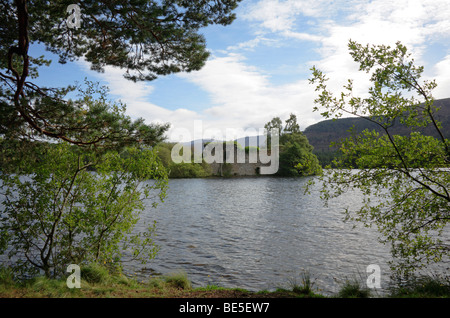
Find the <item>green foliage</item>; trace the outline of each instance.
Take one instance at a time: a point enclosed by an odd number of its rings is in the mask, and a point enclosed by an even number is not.
[[[284,176],[306,176],[320,174],[322,169],[316,156],[312,152],[313,148],[309,143],[306,137],[300,132],[295,133],[286,133],[280,136],[280,159],[279,157],[280,166],[278,174]]]
[[[313,152],[313,148],[309,143],[305,135],[301,132],[295,115],[291,114],[289,119],[286,120],[286,126],[284,130],[282,127],[282,122],[280,118],[276,117],[266,124],[265,127],[268,133],[268,140],[272,129],[278,129],[280,133],[280,139],[279,137],[280,146],[279,169],[276,175],[283,176],[306,176],[318,174],[322,173],[322,169],[317,158]]]
[[[271,121],[267,123],[264,127],[267,131],[269,134],[270,132],[270,131],[274,129],[278,129],[280,133],[283,129],[282,124],[282,120],[278,117],[274,117]]]
[[[166,276],[164,278],[165,283],[172,287],[182,289],[189,289],[192,287],[189,279],[186,273],[182,271],[174,273],[173,273]]]
[[[211,170],[208,164],[204,163],[181,163],[177,164],[173,163],[169,166],[170,171],[169,178],[199,178],[211,176]]]
[[[93,82],[85,80],[83,85],[72,86],[66,89],[49,90],[45,95],[26,89],[26,93],[34,102],[29,114],[17,115],[17,111],[11,103],[10,99],[14,92],[7,87],[0,87],[0,133],[5,139],[34,140],[41,140],[45,138],[52,140],[61,139],[80,146],[101,149],[118,149],[138,143],[153,146],[164,139],[164,134],[170,126],[169,124],[146,124],[142,118],[133,120],[125,114],[126,106],[119,102],[115,102],[108,99],[108,89]],[[63,101],[69,93],[76,94],[76,98]]]
[[[85,265],[80,268],[80,276],[82,280],[92,284],[102,284],[106,283],[109,279],[110,278],[110,274],[107,268],[97,263],[91,263],[86,265]]]
[[[171,156],[171,151],[175,144],[171,143],[161,143],[156,146],[156,150],[157,154],[165,168],[169,171],[169,178],[198,178],[207,177],[212,175],[211,168],[206,162],[198,163],[193,162],[193,156],[191,163],[173,163]]]
[[[346,113],[362,118],[377,126],[382,132],[367,129],[344,140],[340,145],[342,156],[336,159],[334,163],[337,169],[328,171],[323,177],[322,197],[326,202],[330,199],[350,190],[359,189],[364,196],[361,208],[355,211],[346,210],[346,219],[360,221],[366,226],[376,226],[381,234],[380,240],[391,245],[393,260],[391,266],[399,275],[407,274],[431,263],[447,259],[449,255],[449,248],[442,235],[448,229],[450,198],[449,192],[450,176],[448,172],[450,165],[450,141],[442,134],[442,124],[436,120],[436,108],[431,91],[437,86],[434,81],[420,81],[423,67],[416,67],[407,50],[400,42],[393,48],[386,46],[363,46],[350,40],[349,47],[352,56],[360,65],[360,69],[371,74],[372,86],[367,97],[363,98],[354,96],[352,80],[344,87],[346,91],[336,97],[327,89],[327,79],[322,72],[313,67],[313,82],[320,93],[315,102],[323,108],[322,116],[339,118]],[[410,129],[409,134],[400,136],[392,133],[392,128],[397,121]],[[434,136],[424,135],[419,130],[425,127],[434,130]]]
[[[291,288],[294,293],[299,294],[311,296],[315,295],[314,294],[314,290],[313,285],[314,287],[314,283],[311,279],[311,275],[307,272],[303,272],[301,276],[301,280],[300,285],[295,278],[290,281],[289,283]]]
[[[140,213],[144,208],[144,199],[154,199],[153,205],[157,204],[157,199],[163,200],[167,186],[167,173],[152,149],[126,148],[123,152],[111,151],[101,154],[64,143],[52,144],[28,145],[23,149],[17,147],[16,152],[26,150],[28,154],[18,155],[16,160],[8,163],[15,166],[16,173],[0,173],[2,196],[2,213],[0,227],[3,243],[0,252],[5,253],[15,261],[13,268],[25,274],[32,274],[42,271],[48,277],[56,277],[65,271],[68,264],[80,264],[92,262],[120,262],[127,257],[140,260],[144,262],[154,257],[157,250],[153,243],[152,236],[155,224],[150,225],[146,230],[136,233],[133,226],[140,220]]]
[[[236,18],[233,12],[240,0],[196,1],[169,0],[107,1],[79,1],[81,24],[80,28],[70,28],[66,22],[69,17],[67,9],[72,2],[63,0],[51,1],[16,1],[8,0],[0,2],[0,22],[1,27],[0,53],[0,134],[21,138],[46,137],[60,139],[79,145],[103,144],[110,142],[137,142],[150,144],[156,141],[150,137],[158,139],[166,129],[166,125],[143,125],[142,120],[134,122],[124,122],[121,118],[107,117],[102,107],[85,109],[86,100],[75,101],[65,100],[67,93],[73,91],[75,87],[58,88],[40,87],[29,80],[38,77],[38,68],[51,62],[42,57],[31,57],[29,50],[30,46],[38,43],[45,46],[47,50],[57,55],[61,64],[82,58],[90,64],[92,69],[103,73],[105,66],[113,66],[124,70],[124,77],[132,81],[151,80],[163,75],[198,70],[203,66],[209,55],[204,37],[199,30],[211,24],[228,25]]]
[[[323,156],[328,152],[334,152],[339,150],[333,143],[337,143],[346,138],[362,133],[363,130],[376,131],[382,135],[385,134],[384,129],[375,123],[363,118],[357,117],[345,117],[347,118],[327,119],[307,127],[303,132],[307,137],[310,143],[314,146],[315,154],[323,152]],[[434,115],[441,123],[441,131],[444,136],[450,136],[450,97],[449,98],[434,100],[434,104],[437,108]],[[390,128],[391,135],[409,136],[411,132],[411,128],[404,124],[401,124],[399,119],[396,119]],[[436,138],[440,138],[439,133],[431,126],[414,127],[414,131],[420,132],[422,134],[428,136],[432,136]]]
[[[335,168],[334,161],[340,157],[341,153],[338,151],[313,151],[313,152],[316,156],[318,160],[320,165],[323,167],[328,167]]]
[[[14,286],[15,284],[14,278],[14,274],[12,270],[8,267],[2,266],[0,266],[0,284],[1,288],[10,287]]]
[[[43,276],[38,276],[40,277],[35,277],[26,282],[26,288],[34,293],[38,294],[40,298],[41,297],[58,297],[65,298],[76,295],[80,292],[78,288],[71,289],[67,288],[66,280],[62,279],[51,279],[47,277]]]
[[[68,16],[65,12],[71,1],[28,2],[29,38],[31,43],[39,41],[60,57],[60,61],[64,63],[83,56],[92,66],[93,70],[102,70],[105,65],[111,65],[129,70],[124,76],[133,80],[151,80],[158,76],[175,72],[196,70],[202,66],[208,56],[204,37],[199,33],[199,29],[211,24],[229,25],[235,17],[232,12],[236,7],[239,0],[204,1],[191,1],[169,0],[160,1],[148,0],[126,1],[112,3],[107,1],[85,1],[78,3],[81,10],[81,27],[71,29],[65,23]],[[18,21],[5,10],[16,7],[12,1],[6,1],[3,6],[10,5],[3,9],[2,20],[9,18],[10,25],[18,27]],[[14,27],[3,42],[2,51],[8,51],[14,38]]]
[[[361,284],[358,280],[347,280],[341,288],[336,296],[339,298],[369,298],[371,294],[370,289],[369,289]]]
[[[449,277],[443,277],[432,275],[434,276],[427,276],[409,277],[408,281],[399,284],[392,287],[391,290],[390,296],[397,298],[401,297],[416,298],[436,298],[443,297],[447,298],[450,297],[450,282]]]
[[[296,115],[292,114],[290,114],[290,118],[285,121],[286,123],[284,130],[284,132],[292,133],[297,134],[295,133],[300,133],[300,127],[297,122]]]

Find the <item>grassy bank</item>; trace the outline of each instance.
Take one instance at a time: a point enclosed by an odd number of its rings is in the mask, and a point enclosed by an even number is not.
[[[287,288],[280,288],[274,291],[267,291],[253,292],[237,288],[224,288],[213,285],[197,288],[193,288],[186,274],[180,272],[171,275],[155,277],[139,282],[120,273],[111,274],[106,268],[96,265],[91,265],[81,269],[81,288],[67,288],[66,279],[49,279],[42,276],[19,282],[14,280],[12,273],[7,269],[0,269],[0,298],[7,298],[321,298],[330,297],[322,295],[315,290],[309,276],[303,276],[300,283],[291,282]],[[450,298],[450,286],[448,280],[427,277],[415,280],[400,288],[394,288],[391,294],[383,297],[410,298]],[[372,297],[371,291],[358,282],[354,281],[345,282],[337,294],[331,297],[346,298],[365,298]]]
[[[146,281],[138,281],[119,273],[112,274],[105,268],[95,265],[91,265],[81,269],[81,288],[67,288],[66,279],[49,279],[45,277],[38,277],[19,282],[15,281],[10,272],[4,269],[0,271],[0,298],[120,298],[244,298],[282,298],[305,297],[324,297],[306,288],[281,289],[274,291],[251,292],[241,288],[225,288],[213,285],[203,287],[193,288],[186,274],[182,272],[150,278]]]

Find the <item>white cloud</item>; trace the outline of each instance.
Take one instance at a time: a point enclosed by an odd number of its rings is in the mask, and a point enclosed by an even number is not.
[[[304,41],[320,42],[324,40],[324,38],[323,36],[311,34],[303,32],[296,32],[288,30],[287,30],[282,33],[282,34],[284,37],[291,38]]]
[[[322,16],[326,12],[329,6],[325,8],[322,0],[287,0],[283,1],[275,0],[263,0],[246,7],[243,14],[243,19],[257,24],[257,38],[264,34],[271,33],[276,33],[284,39],[294,39],[304,41],[320,41],[322,37],[303,31],[296,30],[296,24],[299,19],[304,19],[307,24],[311,22],[311,18],[316,18]]]
[[[328,20],[322,24],[322,31],[321,46],[319,50],[320,56],[314,63],[334,80],[332,88],[339,91],[339,85],[346,84],[346,79],[351,78],[355,80],[357,93],[362,94],[367,91],[368,76],[358,71],[358,65],[352,60],[347,46],[350,38],[362,44],[382,44],[394,46],[397,41],[401,41],[409,50],[418,65],[427,64],[425,52],[429,44],[436,40],[449,39],[450,25],[448,18],[450,14],[450,4],[447,0],[439,1],[417,0],[400,0],[396,1],[384,0],[376,1],[362,1],[355,6],[355,12],[347,19],[352,23],[339,23],[335,21]],[[450,76],[440,73],[443,82]]]
[[[413,0],[339,1],[281,0],[261,0],[246,7],[244,18],[257,26],[256,39],[241,44],[241,48],[248,47],[259,49],[263,37],[281,38],[280,42],[294,40],[310,41],[318,44],[318,60],[310,62],[324,71],[331,78],[330,87],[334,92],[341,92],[349,77],[354,80],[355,94],[366,95],[369,84],[369,76],[358,70],[358,65],[351,57],[347,46],[349,39],[365,44],[384,44],[394,46],[398,40],[406,45],[419,65],[426,63],[425,51],[429,42],[439,40],[450,35],[450,3],[446,0]],[[314,89],[304,81],[299,80],[289,85],[273,86],[268,75],[249,65],[250,62],[236,55],[223,58],[217,58],[207,64],[203,70],[188,78],[202,87],[211,94],[216,105],[206,112],[213,116],[221,116],[229,122],[244,124],[247,117],[253,118],[260,124],[262,120],[261,114],[286,116],[290,112],[297,113],[300,120],[307,125],[318,121],[317,113],[312,113]],[[445,88],[450,81],[450,57],[437,64],[437,78],[441,83],[436,93],[445,98]],[[296,30],[299,19],[313,27],[307,30]]]
[[[187,74],[179,75],[193,82],[210,94],[214,105],[203,112],[212,121],[213,125],[223,130],[229,128],[252,127],[256,129],[263,128],[264,124],[277,115],[286,120],[291,112],[296,113],[303,128],[317,121],[317,115],[312,114],[313,90],[305,79],[290,84],[277,86],[271,84],[270,77],[257,69],[247,65],[244,57],[236,54],[231,54],[225,57],[216,57],[207,62],[202,70]]]
[[[280,45],[278,40],[271,39],[260,36],[257,36],[256,38],[243,42],[237,44],[237,45],[230,46],[222,53],[227,53],[228,51],[245,50],[253,50],[257,47],[263,44],[263,45],[267,45],[273,47],[278,46]]]
[[[316,93],[313,86],[301,75],[290,83],[282,85],[274,85],[271,76],[244,56],[249,52],[258,52],[263,46],[283,49],[290,46],[298,45],[298,55],[303,54],[301,40],[315,45],[318,54],[315,61],[306,62],[308,68],[314,64],[331,78],[330,86],[333,91],[340,92],[347,79],[355,79],[355,94],[367,93],[368,75],[358,71],[358,65],[352,60],[347,47],[349,38],[362,43],[394,45],[399,39],[413,54],[418,64],[423,65],[427,59],[426,52],[428,44],[436,41],[449,40],[450,28],[450,3],[446,0],[351,0],[328,1],[322,0],[262,0],[244,4],[241,19],[255,29],[254,38],[232,45],[221,51],[222,57],[212,57],[200,71],[177,75],[181,78],[198,86],[207,93],[211,101],[211,107],[198,112],[186,109],[167,110],[164,106],[151,103],[151,94],[155,88],[149,83],[134,83],[124,79],[120,70],[108,69],[100,77],[109,83],[112,92],[120,97],[127,105],[130,116],[145,117],[148,121],[170,122],[174,128],[185,128],[192,132],[196,120],[202,120],[204,130],[215,128],[224,132],[229,128],[260,128],[275,115],[285,119],[292,113],[296,114],[302,129],[321,120],[321,115],[312,111]],[[450,50],[432,70],[439,85],[435,95],[441,98],[449,97],[447,91],[450,84]],[[280,64],[285,65],[281,59]]]
[[[260,27],[272,32],[277,32],[292,31],[299,16],[306,17],[322,17],[329,14],[336,6],[328,1],[322,0],[286,0],[282,1],[278,0],[262,0],[247,6],[243,16],[246,20],[259,23]],[[342,5],[345,2],[340,1]]]
[[[445,36],[447,40],[450,33],[450,3],[446,0],[377,0],[373,1],[363,0],[339,0],[335,1],[315,0],[261,0],[250,4],[245,7],[243,18],[252,23],[257,30],[257,38],[247,43],[255,50],[261,42],[256,39],[266,36],[280,39],[286,43],[293,40],[308,41],[317,44],[317,50],[319,54],[316,60],[310,62],[325,72],[332,80],[330,84],[333,90],[340,91],[348,78],[354,79],[356,93],[361,94],[367,92],[368,76],[358,71],[358,65],[352,60],[347,47],[349,39],[355,40],[363,44],[381,44],[394,45],[398,40],[406,45],[416,60],[418,64],[423,65],[426,61],[424,56],[428,41],[438,40]],[[312,26],[298,30],[299,26]]]
[[[432,79],[436,79],[437,86],[433,92],[433,96],[437,99],[446,98],[450,97],[449,89],[450,85],[450,53],[442,60],[436,64],[433,70],[434,75]]]

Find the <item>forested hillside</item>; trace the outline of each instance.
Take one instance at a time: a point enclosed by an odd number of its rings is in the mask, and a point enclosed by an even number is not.
[[[354,127],[352,132],[357,134],[366,129],[375,130],[382,134],[384,133],[379,126],[363,118],[341,118],[335,120],[331,119],[322,121],[316,124],[307,127],[303,133],[308,138],[309,142],[314,148],[314,152],[322,163],[330,161],[337,151],[337,147],[330,147],[331,142],[338,142],[343,139],[350,136],[349,128]],[[435,106],[440,108],[436,115],[436,119],[442,123],[442,132],[446,138],[450,138],[450,98],[435,100]],[[411,128],[396,122],[391,129],[392,134],[397,135],[405,135],[411,132]],[[430,127],[426,127],[418,130],[426,135],[430,135],[436,137],[436,131]]]

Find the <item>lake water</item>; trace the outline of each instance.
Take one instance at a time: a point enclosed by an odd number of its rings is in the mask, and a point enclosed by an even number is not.
[[[156,209],[149,207],[144,214],[146,221],[157,220],[157,243],[161,248],[156,258],[143,269],[141,264],[128,264],[125,270],[140,277],[184,271],[195,287],[213,284],[225,287],[239,287],[254,291],[275,289],[279,287],[289,287],[290,282],[301,284],[302,273],[308,273],[314,283],[314,288],[325,294],[332,294],[338,291],[346,279],[357,279],[365,283],[368,276],[365,269],[373,263],[381,267],[381,294],[389,281],[389,269],[387,263],[390,258],[389,247],[378,243],[376,230],[359,226],[355,229],[352,224],[343,222],[343,209],[348,206],[357,208],[362,198],[354,192],[330,201],[329,207],[325,207],[319,197],[318,186],[309,194],[303,194],[307,178],[283,178],[259,177],[254,178],[212,179],[170,179],[168,194],[164,203],[160,203]]]

